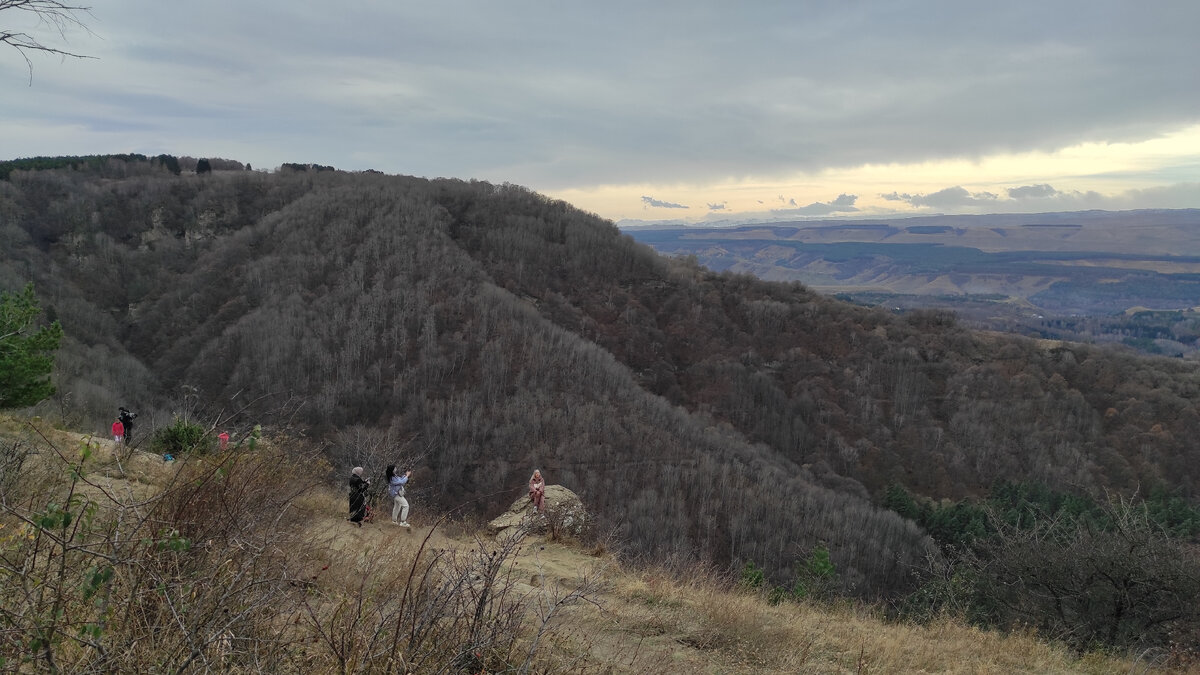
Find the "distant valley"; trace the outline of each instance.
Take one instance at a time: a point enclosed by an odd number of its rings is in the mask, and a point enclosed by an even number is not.
[[[854,302],[894,309],[935,308],[951,310],[971,326],[1057,339],[1123,343],[1145,352],[1177,356],[1197,355],[1200,324],[1200,209],[915,217],[853,221],[838,220],[757,224],[726,228],[693,227],[629,228],[627,233],[667,255],[691,256],[712,270],[751,274],[767,280],[790,280]]]

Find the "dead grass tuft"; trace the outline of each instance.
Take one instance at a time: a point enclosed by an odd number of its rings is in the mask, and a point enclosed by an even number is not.
[[[606,629],[627,644],[640,645],[640,658],[657,659],[668,653],[674,666],[660,672],[690,672],[694,670],[737,673],[789,672],[1094,673],[1129,673],[1130,661],[1100,653],[1077,656],[1063,645],[1051,643],[1033,634],[1004,634],[980,630],[947,617],[924,626],[884,622],[874,607],[848,604],[835,606],[798,603],[769,604],[761,595],[739,591],[724,576],[700,569],[689,572],[644,568],[615,574],[613,596],[622,602],[608,604]]]

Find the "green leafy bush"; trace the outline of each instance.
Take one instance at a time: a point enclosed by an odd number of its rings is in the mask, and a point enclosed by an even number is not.
[[[759,589],[763,586],[765,579],[765,575],[764,570],[758,567],[752,560],[748,560],[743,567],[739,581],[739,585],[743,588],[752,590]]]
[[[837,573],[831,560],[829,550],[823,545],[817,545],[807,559],[798,563],[791,595],[796,599],[808,597],[815,598],[825,598],[830,596],[836,591]]]
[[[177,455],[187,452],[206,452],[214,448],[214,439],[206,432],[205,428],[195,423],[176,417],[171,425],[157,429],[150,444],[155,453]]]

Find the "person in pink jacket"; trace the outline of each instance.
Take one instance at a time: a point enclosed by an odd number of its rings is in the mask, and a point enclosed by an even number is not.
[[[118,417],[112,424],[112,432],[115,442],[119,444],[123,441],[125,432],[124,425]]]
[[[544,511],[545,482],[539,470],[535,469],[529,481],[529,497],[539,513]]]

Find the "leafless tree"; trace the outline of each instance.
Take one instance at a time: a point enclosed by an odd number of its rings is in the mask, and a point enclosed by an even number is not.
[[[46,26],[58,33],[66,41],[66,33],[73,28],[79,28],[90,34],[90,30],[80,16],[91,14],[91,7],[72,4],[58,0],[0,0],[0,12],[7,10],[20,10],[34,15],[40,25]],[[44,52],[62,57],[85,58],[94,58],[43,43],[38,37],[22,30],[0,27],[0,42],[16,49],[26,61],[32,83],[32,63],[29,52]]]

